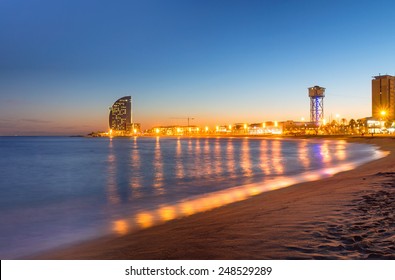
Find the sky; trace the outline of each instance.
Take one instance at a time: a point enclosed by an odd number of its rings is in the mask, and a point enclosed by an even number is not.
[[[338,114],[347,119],[371,116],[371,77],[380,74],[395,75],[395,16],[395,1],[277,0],[248,1],[164,0],[111,1],[91,0],[0,0],[0,135],[57,135],[86,134],[92,131],[108,130],[108,109],[119,97],[131,95],[133,100],[133,119],[146,129],[156,125],[186,125],[188,116],[192,125],[209,126],[242,122],[252,123],[257,122],[309,119],[310,104],[307,88],[316,85],[325,87],[324,112],[326,120]]]

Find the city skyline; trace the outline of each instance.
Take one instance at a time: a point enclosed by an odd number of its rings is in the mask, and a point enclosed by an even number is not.
[[[310,114],[308,88],[315,85],[326,87],[325,118],[338,114],[343,118],[364,118],[372,115],[371,108],[372,76],[394,74],[395,58],[393,54],[395,35],[384,30],[395,23],[390,14],[395,4],[389,1],[340,1],[209,1],[120,1],[111,4],[100,1],[39,1],[17,1],[1,1],[0,9],[0,60],[0,135],[66,135],[108,130],[108,109],[120,96],[133,96],[133,119],[144,129],[160,125],[187,124],[179,118],[194,117],[190,125],[210,126],[240,122],[278,121],[308,119]]]

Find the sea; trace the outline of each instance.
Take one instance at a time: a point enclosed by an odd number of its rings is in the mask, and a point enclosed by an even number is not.
[[[0,137],[0,259],[24,258],[61,247],[108,235],[121,235],[196,213],[210,210],[231,203],[247,199],[252,196],[306,181],[317,180],[352,168],[383,156],[376,146],[333,140],[285,139],[247,137],[243,138],[219,137],[206,138],[180,137],[85,138],[80,137]]]

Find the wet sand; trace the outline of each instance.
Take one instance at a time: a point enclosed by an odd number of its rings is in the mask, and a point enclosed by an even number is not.
[[[376,138],[348,138],[347,141],[379,145],[382,150],[391,152],[387,157],[368,163],[357,168],[319,181],[303,183],[286,188],[261,194],[244,201],[235,203],[206,212],[197,214],[133,233],[120,237],[106,237],[29,257],[29,259],[395,259],[395,138],[386,137]]]

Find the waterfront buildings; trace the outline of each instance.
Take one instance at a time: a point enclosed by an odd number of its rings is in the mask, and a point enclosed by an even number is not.
[[[323,99],[325,96],[325,88],[319,86],[315,86],[308,88],[310,101],[310,121],[304,121],[304,117],[299,121],[294,121],[290,120],[285,122],[271,121],[252,123],[244,123],[224,124],[213,127],[199,127],[195,125],[189,125],[190,118],[188,116],[188,125],[155,126],[142,132],[140,125],[132,122],[132,104],[131,96],[125,96],[117,100],[110,109],[109,121],[110,131],[108,132],[99,134],[99,136],[133,136],[140,135],[173,136],[236,135],[307,135],[312,134],[317,135],[322,134],[327,135],[334,134],[395,133],[395,77],[388,75],[380,75],[373,78],[372,83],[372,117],[357,120],[351,119],[349,123],[344,119],[340,120],[338,114],[335,120],[327,122],[324,118],[324,112]]]
[[[145,131],[146,135],[154,135],[158,136],[162,135],[171,136],[188,136],[221,135],[277,135],[282,134],[283,130],[283,122],[279,122],[275,121],[274,122],[269,121],[269,122],[247,124],[249,123],[240,123],[225,125],[218,125],[214,127],[210,127],[206,126],[205,127],[191,126],[157,126]]]
[[[391,121],[395,120],[395,77],[388,75],[380,75],[373,78],[372,83],[372,117],[377,120],[387,121]]]

